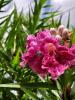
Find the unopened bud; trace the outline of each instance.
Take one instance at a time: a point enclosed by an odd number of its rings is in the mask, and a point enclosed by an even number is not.
[[[62,37],[65,41],[65,38],[67,40],[68,39],[68,35],[69,31],[67,28],[65,28],[62,33]]]
[[[62,34],[62,33],[65,28],[65,26],[64,25],[60,25],[58,29],[58,32],[61,36]]]
[[[55,36],[58,41],[61,41],[62,39],[62,37],[61,36],[57,34],[56,36]]]
[[[51,35],[56,35],[57,34],[57,30],[55,28],[51,28],[50,31]]]
[[[70,30],[68,33],[68,38],[71,39],[72,33]]]

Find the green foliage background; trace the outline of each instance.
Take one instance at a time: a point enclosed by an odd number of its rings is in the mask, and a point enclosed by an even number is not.
[[[30,8],[29,13],[25,15],[21,12],[22,13],[18,13],[16,7],[14,7],[14,10],[8,15],[1,18],[0,19],[4,19],[3,20],[0,24],[0,100],[71,100],[66,98],[66,93],[64,97],[66,99],[62,99],[62,95],[64,91],[65,94],[65,92],[64,88],[69,85],[71,87],[72,93],[71,91],[72,99],[75,100],[75,78],[75,70],[74,68],[70,70],[65,72],[65,74],[60,77],[57,81],[54,81],[50,80],[50,76],[48,76],[44,79],[42,79],[31,71],[27,66],[24,69],[20,68],[19,64],[20,62],[20,57],[22,53],[25,49],[25,44],[26,38],[28,34],[34,34],[38,31],[42,29],[46,28],[50,29],[50,27],[58,27],[61,23],[63,13],[62,16],[61,14],[59,20],[54,20],[54,17],[58,15],[59,15],[60,12],[56,11],[50,12],[46,12],[42,13],[41,11],[43,8],[52,7],[52,5],[47,5],[45,4],[46,0],[40,0],[38,3],[38,0],[34,0],[34,10],[31,5],[29,8]],[[12,1],[10,0],[0,0],[0,11],[2,14],[2,8],[7,5]],[[75,43],[75,38],[74,31],[75,33],[75,28],[73,28],[72,44],[73,43]],[[69,28],[70,22],[70,11],[69,14],[68,21],[66,26]],[[41,18],[41,16],[46,16],[45,18]],[[6,35],[7,33],[7,37]],[[16,90],[16,94],[15,92]]]

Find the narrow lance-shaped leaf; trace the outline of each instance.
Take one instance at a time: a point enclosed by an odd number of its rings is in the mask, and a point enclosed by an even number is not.
[[[39,99],[36,94],[29,90],[25,89],[22,90],[27,94],[25,95],[27,95],[33,100],[38,100]]]
[[[40,16],[41,10],[43,6],[46,1],[47,0],[40,0],[37,4],[37,0],[35,0],[35,4],[33,16],[33,28],[31,33],[35,33],[35,31],[37,27]]]
[[[72,33],[73,31],[71,41],[73,45],[75,42],[75,28],[72,28]]]
[[[61,23],[63,15],[60,15],[59,22],[58,21],[58,26],[62,24]]]
[[[11,18],[11,17],[13,13],[13,10],[12,13],[4,20],[4,24],[1,26],[0,35],[0,41],[2,39],[4,35],[7,31]]]
[[[67,28],[71,27],[70,26],[70,12],[69,10],[68,20],[67,24]]]
[[[17,64],[18,65],[20,57],[19,59],[20,49],[21,48],[19,48],[16,54],[16,55],[12,61],[12,65],[14,68]]]

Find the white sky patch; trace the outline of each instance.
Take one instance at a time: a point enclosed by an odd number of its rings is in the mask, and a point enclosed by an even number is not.
[[[60,5],[62,4],[64,0],[52,0],[53,4],[59,4],[57,5],[61,4]]]
[[[23,12],[26,13],[28,12],[30,5],[31,4],[33,3],[33,0],[13,0],[16,4],[17,9],[19,12],[22,11],[23,8]]]
[[[75,0],[52,0],[52,4],[54,5],[54,8],[58,9],[56,8],[60,8],[60,12],[65,12],[62,18],[62,24],[66,25],[67,23],[68,17],[69,9],[71,9],[70,12],[70,26],[74,26],[75,24]]]

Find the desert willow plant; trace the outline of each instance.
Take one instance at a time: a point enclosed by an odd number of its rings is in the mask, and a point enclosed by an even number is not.
[[[67,29],[65,29],[63,33],[64,34],[59,35],[58,33],[62,33],[60,31],[61,28],[66,28],[63,26],[64,27],[58,27],[61,23],[61,16],[58,21],[54,20],[54,17],[58,15],[58,12],[54,11],[55,12],[46,12],[42,13],[41,10],[48,7],[52,7],[51,5],[47,5],[45,4],[46,0],[40,0],[38,3],[38,0],[34,0],[34,8],[30,7],[29,13],[25,16],[21,11],[20,15],[17,11],[15,7],[11,14],[10,14],[4,18],[6,19],[0,24],[0,100],[68,100],[73,99],[75,98],[74,93],[75,95],[74,84],[74,77],[75,71],[74,73],[75,68],[69,68],[72,67],[67,65],[71,64],[73,63],[69,61],[73,59],[73,53],[72,55],[73,50],[72,46],[75,42],[75,37],[74,33],[75,31],[73,27],[73,34]],[[58,68],[51,67],[51,69],[49,69],[49,68],[50,63],[53,66],[57,64]],[[28,54],[27,58],[27,62],[25,62],[27,52],[31,54],[31,55]],[[61,59],[57,59],[60,61],[58,61],[59,63],[56,61],[58,54]],[[5,0],[0,1],[5,3],[1,5],[6,5],[4,4],[8,2]],[[47,16],[45,18],[41,18],[42,14]],[[32,63],[28,61],[31,61],[31,57],[33,58]],[[21,56],[24,52],[23,58],[22,60]],[[66,26],[69,26],[69,21],[68,19],[68,25]],[[31,47],[31,51],[29,51],[30,46]],[[22,67],[19,65],[21,65],[25,68],[20,68]],[[58,52],[56,54],[56,56],[54,52]],[[50,59],[51,52],[52,54],[51,58]],[[42,44],[44,42],[45,46]],[[47,54],[46,56],[42,54]],[[37,64],[39,66],[34,66]],[[6,34],[7,32],[7,36],[5,36]],[[59,45],[59,41],[61,41],[60,43]],[[46,41],[44,40],[49,39]],[[72,44],[69,43],[72,42]],[[36,55],[35,56],[35,57],[32,56]],[[65,33],[65,38],[64,35]],[[51,61],[52,58],[52,63]],[[61,69],[60,67],[61,64]]]

